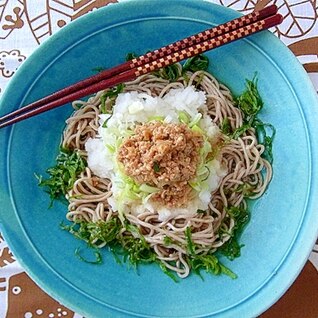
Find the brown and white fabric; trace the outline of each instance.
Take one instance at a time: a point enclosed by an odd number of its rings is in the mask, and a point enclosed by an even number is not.
[[[114,5],[117,0],[0,0],[0,98],[2,93],[17,69],[39,45],[54,33],[70,22],[91,11],[107,5]],[[223,5],[247,14],[274,3],[279,7],[279,11],[284,17],[283,23],[272,30],[292,51],[303,65],[312,80],[315,87],[318,92],[318,1],[312,0],[210,0],[208,1]],[[83,317],[67,308],[50,297],[33,282],[16,260],[5,240],[0,233],[0,318],[70,317],[79,318]],[[306,265],[296,281],[279,301],[260,317],[264,318],[318,318],[318,240]]]

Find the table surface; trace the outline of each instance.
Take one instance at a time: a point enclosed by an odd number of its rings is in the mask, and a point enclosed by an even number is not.
[[[17,69],[30,54],[49,37],[65,25],[81,16],[101,7],[120,1],[111,0],[0,0],[0,99],[2,93]],[[272,30],[294,53],[307,71],[317,91],[318,91],[318,0],[278,0],[274,1],[266,0],[210,0],[208,1],[226,6],[244,13],[250,12],[255,9],[260,9],[269,4],[275,3],[284,17],[284,22],[278,27]],[[0,234],[0,318],[67,317],[82,318],[82,316],[67,308],[53,299],[38,287],[29,277],[15,258],[5,240]],[[318,318],[318,239],[309,259],[298,278],[281,299],[260,317],[264,318],[297,318]]]

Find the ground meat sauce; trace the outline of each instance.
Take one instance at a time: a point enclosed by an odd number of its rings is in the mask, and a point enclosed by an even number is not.
[[[187,203],[191,195],[191,188],[187,182],[195,177],[196,171],[199,161],[199,150],[203,144],[203,138],[201,134],[194,132],[184,124],[170,124],[153,121],[148,123],[140,125],[136,127],[133,135],[125,139],[118,151],[118,160],[123,164],[125,173],[132,178],[139,184],[146,184],[160,188],[160,192],[154,194],[152,200],[168,207],[182,207]]]

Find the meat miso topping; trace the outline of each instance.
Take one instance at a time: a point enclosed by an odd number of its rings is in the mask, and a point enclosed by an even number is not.
[[[122,163],[126,174],[134,179],[137,184],[146,184],[157,187],[161,190],[152,196],[152,200],[168,207],[183,207],[191,198],[191,188],[187,182],[195,177],[197,167],[199,163],[199,150],[203,144],[203,137],[200,133],[192,131],[187,125],[183,124],[163,123],[157,121],[153,121],[145,124],[139,125],[135,129],[134,134],[124,140],[118,151],[118,161]]]

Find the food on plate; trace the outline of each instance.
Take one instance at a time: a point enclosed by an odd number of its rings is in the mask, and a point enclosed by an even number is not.
[[[262,122],[257,115],[264,105],[257,89],[257,79],[246,80],[246,88],[240,96],[234,98],[230,90],[207,72],[208,60],[204,55],[187,60],[184,64],[177,64],[98,93],[87,100],[74,102],[75,111],[67,121],[56,166],[48,169],[49,179],[39,178],[39,184],[47,188],[52,199],[65,196],[69,207],[66,216],[69,223],[61,226],[77,237],[86,241],[96,252],[96,263],[101,261],[100,248],[107,246],[120,261],[122,255],[135,266],[141,263],[157,263],[165,273],[175,279],[176,275],[185,279],[191,271],[200,274],[201,269],[217,275],[223,273],[235,278],[235,274],[218,259],[223,254],[232,260],[240,255],[239,237],[250,216],[247,201],[262,196],[272,178],[272,143],[275,131],[271,125]],[[87,261],[78,250],[76,255]]]

